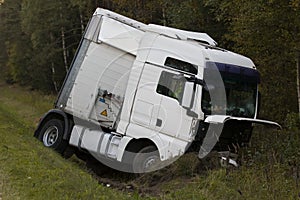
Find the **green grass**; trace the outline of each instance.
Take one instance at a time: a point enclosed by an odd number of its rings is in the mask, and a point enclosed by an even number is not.
[[[209,171],[206,175],[202,176],[199,175],[194,178],[187,184],[178,183],[183,187],[181,189],[171,193],[171,197],[174,199],[221,199],[293,199],[298,199],[298,192],[292,179],[287,179],[283,174],[282,169],[278,168],[272,170],[269,174],[276,175],[268,178],[263,168],[259,169],[247,169],[242,167],[241,169],[233,171],[229,171],[225,169],[221,169]],[[174,183],[170,183],[169,190],[176,184]]]
[[[51,96],[44,96],[37,93],[24,91],[18,87],[11,88],[1,85],[0,96],[0,187],[0,192],[3,199],[133,199],[137,199],[138,195],[122,193],[113,189],[106,188],[101,185],[84,169],[75,163],[67,161],[50,149],[44,148],[33,136],[34,127],[36,119],[52,105],[49,102],[55,99]]]
[[[66,160],[50,149],[46,148],[32,136],[39,118],[52,107],[56,96],[50,95],[45,95],[16,86],[8,86],[0,83],[0,199],[102,199],[145,199],[136,192],[126,192],[102,186],[88,171],[85,165],[73,159]],[[125,184],[130,183],[138,189],[150,190],[147,196],[153,196],[153,199],[251,199],[300,199],[300,176],[300,151],[299,130],[275,132],[271,130],[256,130],[253,138],[251,148],[246,149],[241,152],[241,158],[242,166],[237,169],[227,169],[221,168],[211,160],[209,166],[205,160],[198,161],[195,154],[188,154],[166,168],[156,172],[144,175],[135,179],[120,180]]]

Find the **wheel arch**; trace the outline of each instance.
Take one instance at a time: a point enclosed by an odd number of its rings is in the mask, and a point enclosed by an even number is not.
[[[69,117],[67,113],[66,113],[61,110],[57,109],[53,109],[51,110],[50,110],[41,118],[36,130],[35,129],[34,136],[34,137],[38,138],[39,134],[39,133],[44,125],[50,120],[53,119],[59,119],[63,121],[64,127],[64,133],[63,138],[64,140],[68,140],[70,136],[70,130],[73,125],[73,120]]]
[[[136,153],[143,148],[147,146],[154,146],[158,151],[158,148],[154,141],[151,140],[147,138],[141,138],[137,139],[133,138],[135,139],[130,140],[125,149],[125,151],[127,151],[131,152]]]
[[[123,149],[121,146],[121,151],[118,153],[120,153],[117,160],[121,161],[126,158],[127,153],[132,152],[132,153],[136,153],[142,149],[143,148],[147,146],[153,146],[157,149],[157,153],[158,151],[160,158],[162,154],[162,153],[159,148],[159,145],[156,144],[156,142],[148,138],[128,138],[127,141],[123,141],[125,142],[122,146],[126,147]]]

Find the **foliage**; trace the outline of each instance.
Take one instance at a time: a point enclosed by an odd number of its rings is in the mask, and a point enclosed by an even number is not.
[[[268,117],[283,123],[287,130],[281,132],[258,130],[254,135],[251,147],[241,153],[243,167],[235,171],[221,169],[211,170],[204,174],[199,173],[198,164],[191,158],[186,156],[168,170],[180,174],[165,188],[166,194],[162,199],[289,199],[298,198],[299,194],[300,153],[299,124],[297,102],[295,57],[296,51],[300,49],[300,0],[283,1],[279,0],[256,1],[252,0],[177,0],[173,1],[167,0],[67,0],[63,1],[55,0],[6,0],[0,2],[0,63],[1,77],[11,83],[17,83],[29,86],[34,89],[51,92],[59,89],[67,70],[65,65],[64,52],[67,56],[66,64],[70,65],[81,36],[92,13],[98,6],[107,8],[146,23],[155,23],[194,31],[207,32],[223,47],[248,56],[253,59],[261,73],[261,84],[260,89],[262,94],[261,117]],[[4,194],[13,199],[21,197],[40,199],[49,189],[44,180],[54,183],[49,192],[57,193],[52,198],[92,198],[105,192],[84,170],[72,165],[41,147],[35,141],[31,141],[32,121],[37,122],[38,117],[49,109],[54,97],[39,98],[39,94],[35,93],[22,94],[22,90],[7,90],[1,88],[0,100],[6,104],[1,105],[0,116],[2,123],[0,128],[1,148],[0,160],[8,166],[1,165],[0,176],[1,180],[0,187],[5,189]],[[115,191],[110,191],[107,197],[113,199],[122,196],[118,193],[114,196]],[[183,188],[182,177],[193,177]],[[81,188],[77,193],[73,193],[75,188]],[[167,172],[160,175],[171,176]],[[191,166],[186,167],[188,163],[193,163]],[[54,169],[53,164],[60,169]],[[41,173],[40,177],[33,175]],[[57,179],[64,176],[64,180]],[[40,191],[41,196],[35,193]]]
[[[300,25],[300,10],[298,1],[282,1],[278,0],[266,1],[247,1],[243,0],[235,1],[228,0],[222,1],[214,1],[206,0],[207,4],[215,8],[215,12],[219,20],[223,20],[228,26],[228,31],[225,35],[225,39],[229,41],[228,43],[232,44],[234,50],[253,58],[261,74],[262,109],[261,116],[271,116],[274,120],[283,121],[289,112],[296,111],[297,107],[296,74],[295,54],[300,45],[299,35]]]
[[[47,91],[58,90],[63,80],[67,70],[64,66],[63,52],[67,54],[66,63],[68,66],[71,62],[82,33],[80,21],[73,17],[78,14],[78,8],[70,5],[69,1],[50,1],[20,0],[14,0],[12,1],[5,1],[0,7],[0,14],[4,20],[1,20],[1,35],[0,39],[5,47],[0,64],[6,74],[5,78],[11,82],[17,82],[22,84],[31,85],[33,89],[37,89]],[[65,47],[61,44],[65,43]]]
[[[34,89],[48,91],[56,91],[61,87],[62,82],[74,55],[81,36],[89,19],[96,7],[104,7],[146,23],[154,23],[189,30],[209,33],[221,46],[245,55],[253,59],[261,73],[261,84],[260,88],[262,96],[261,116],[282,122],[290,112],[297,112],[296,71],[296,66],[295,62],[296,52],[300,47],[300,11],[299,0],[291,0],[287,1],[275,0],[262,1],[230,0],[185,0],[181,1],[159,0],[92,0],[82,1],[78,0],[54,1],[47,0],[43,1],[33,0],[10,0],[0,4],[0,14],[1,18],[0,25],[0,45],[4,47],[0,54],[0,69],[5,73],[2,73],[9,82],[15,82],[30,86]]]
[[[213,37],[219,44],[223,44],[222,37],[226,29],[223,22],[216,19],[211,6],[207,5],[202,1],[194,0],[189,1],[177,1],[169,4],[166,14],[168,23],[168,25],[181,29],[185,29],[187,30],[199,32],[203,32],[207,33]]]
[[[165,8],[166,3],[164,3],[164,1],[160,0],[152,0],[148,1],[144,0],[133,0],[135,1],[129,0],[112,0],[112,6],[116,12],[118,12],[124,15],[146,23],[159,23],[163,21],[163,11]],[[169,0],[165,1],[168,2],[169,2]]]
[[[288,113],[285,120],[284,124],[287,129],[291,131],[295,131],[299,130],[300,125],[299,114],[297,113]]]
[[[13,82],[18,81],[18,75],[22,74],[17,70],[23,67],[27,67],[27,63],[22,61],[24,57],[20,54],[22,52],[22,48],[27,47],[22,45],[21,45],[23,37],[20,24],[21,19],[20,18],[19,12],[21,5],[21,0],[14,0],[5,2],[5,4],[1,4],[0,8],[1,22],[0,20],[1,25],[0,27],[1,35],[0,39],[2,47],[0,64],[2,69],[4,73],[2,74],[5,79],[9,82]],[[16,66],[21,63],[25,64],[22,66]],[[21,83],[26,81],[20,79]],[[26,75],[24,75],[23,78],[27,79]]]

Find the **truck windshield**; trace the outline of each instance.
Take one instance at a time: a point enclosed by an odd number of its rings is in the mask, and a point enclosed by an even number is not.
[[[224,84],[226,94],[226,98],[227,102],[224,104],[226,108],[216,105],[212,105],[210,95],[211,92],[217,92],[218,88],[215,87],[220,87],[220,84],[212,85],[207,85],[203,88],[202,99],[202,110],[206,115],[215,114],[221,110],[223,111],[219,113],[225,113],[228,115],[238,117],[254,118],[255,114],[257,89],[257,86],[259,82],[259,74],[256,69],[247,68],[239,66],[220,63],[208,62],[206,67],[204,71],[204,80],[210,79],[211,72],[217,70],[220,74]]]

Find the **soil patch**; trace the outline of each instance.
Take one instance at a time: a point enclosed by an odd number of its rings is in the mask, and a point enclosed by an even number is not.
[[[96,160],[92,158],[86,159],[86,165],[90,172],[98,181],[102,185],[106,187],[111,188],[117,189],[121,191],[130,193],[137,192],[141,196],[151,196],[157,197],[162,196],[170,192],[168,188],[164,187],[172,181],[177,180],[181,184],[172,184],[172,189],[180,188],[188,183],[192,182],[195,176],[199,175],[203,175],[207,174],[207,171],[213,169],[220,168],[220,160],[217,153],[212,153],[208,156],[202,160],[198,159],[196,152],[186,154],[170,165],[164,168],[157,171],[143,174],[136,174],[121,172],[110,168],[100,163]]]

